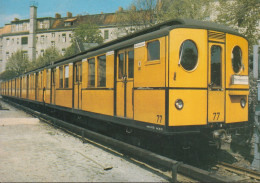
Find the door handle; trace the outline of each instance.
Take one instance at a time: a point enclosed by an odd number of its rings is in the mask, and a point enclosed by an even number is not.
[[[211,87],[213,86],[213,82],[212,82],[208,84],[208,87],[212,88]]]

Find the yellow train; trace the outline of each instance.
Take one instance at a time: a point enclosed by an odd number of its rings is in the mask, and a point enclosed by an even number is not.
[[[248,43],[246,39],[235,31],[227,27],[213,23],[190,20],[177,19],[163,23],[91,49],[69,58],[62,59],[46,66],[1,83],[1,93],[4,98],[28,104],[37,108],[53,110],[92,118],[119,125],[128,129],[139,129],[169,136],[180,135],[188,136],[192,134],[206,135],[210,138],[216,138],[227,129],[241,127],[248,121],[248,97],[249,93],[248,70]]]

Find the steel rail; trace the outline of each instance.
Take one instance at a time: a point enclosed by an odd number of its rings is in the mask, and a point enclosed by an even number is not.
[[[140,158],[143,160],[152,164],[155,164],[173,171],[172,172],[172,181],[175,182],[177,181],[177,173],[191,178],[198,181],[205,182],[229,182],[233,181],[226,177],[216,175],[209,172],[190,165],[185,164],[160,155],[156,154],[152,152],[118,140],[97,133],[86,129],[61,120],[47,115],[39,112],[6,99],[4,101],[33,115],[51,121],[55,125],[67,129],[72,132],[77,134],[82,135],[82,138],[88,138],[92,140],[116,149],[128,155],[134,156],[136,158]]]
[[[218,167],[223,167],[223,168],[236,173],[248,176],[249,177],[259,180],[260,180],[260,172],[259,172],[252,170],[241,167],[227,163],[223,162],[218,162],[218,166],[217,164]]]

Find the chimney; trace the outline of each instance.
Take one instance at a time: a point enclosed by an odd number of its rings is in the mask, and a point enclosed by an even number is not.
[[[19,21],[19,19],[18,18],[14,18],[14,21]]]
[[[67,16],[68,18],[72,18],[72,13],[71,12],[67,12]]]
[[[103,14],[103,12],[100,13]]]
[[[123,12],[123,8],[120,6],[118,9],[119,12]]]
[[[62,16],[58,13],[56,13],[55,16],[56,19],[60,19],[61,17]]]
[[[36,30],[37,14],[37,6],[33,4],[33,5],[30,6],[30,20],[29,25],[30,23],[29,30],[28,47],[28,55],[30,60],[33,61],[36,59]]]

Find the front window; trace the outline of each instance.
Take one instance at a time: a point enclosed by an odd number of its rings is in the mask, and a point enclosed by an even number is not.
[[[198,51],[196,45],[193,41],[189,40],[187,40],[183,42],[180,48],[179,57],[179,63],[185,70],[189,71],[193,70],[197,66],[198,58]]]
[[[239,46],[235,46],[232,52],[232,64],[233,70],[236,74],[237,73],[241,70],[242,62],[242,52],[240,47]]]

